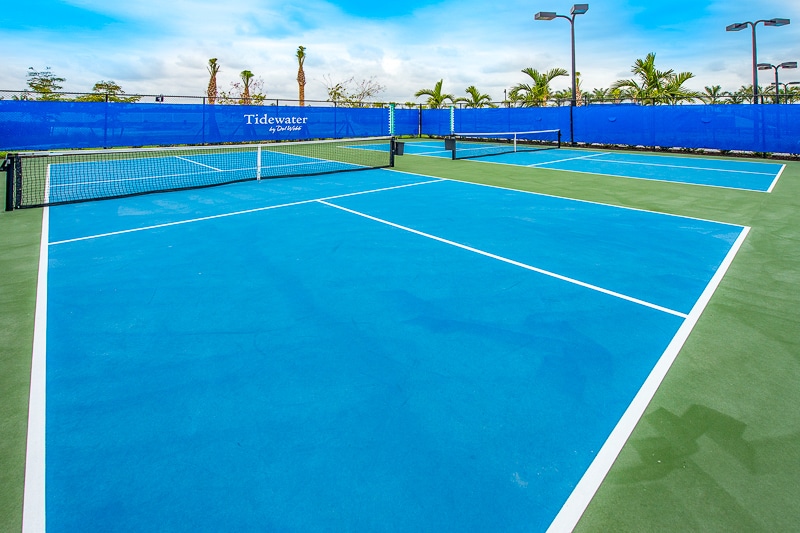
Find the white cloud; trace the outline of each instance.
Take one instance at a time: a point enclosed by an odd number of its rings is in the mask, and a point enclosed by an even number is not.
[[[66,78],[65,90],[88,91],[96,81],[114,79],[129,93],[203,95],[208,81],[207,60],[216,56],[222,67],[218,85],[224,89],[246,68],[262,78],[269,98],[296,98],[297,46],[306,46],[307,99],[325,100],[325,77],[335,81],[373,78],[388,89],[380,96],[395,101],[414,100],[413,93],[443,78],[445,91],[460,96],[470,84],[498,100],[505,90],[527,78],[519,71],[528,66],[542,71],[557,67],[570,68],[569,24],[563,20],[534,22],[533,13],[542,8],[517,0],[494,3],[472,1],[431,3],[380,21],[346,14],[352,10],[319,0],[298,4],[236,0],[221,2],[184,0],[117,3],[104,0],[72,0],[73,5],[110,17],[114,21],[77,31],[65,21],[58,26],[28,30],[0,29],[0,38],[15,45],[6,58],[5,89],[23,89],[27,68],[51,66],[55,73]],[[745,8],[709,2],[694,9],[692,3],[672,4],[675,11],[667,23],[652,15],[668,7],[660,1],[633,9],[623,0],[590,5],[590,11],[576,19],[577,66],[585,90],[608,86],[619,78],[627,78],[634,60],[655,51],[659,68],[693,72],[697,76],[689,84],[694,88],[717,84],[731,90],[750,82],[749,36],[724,31],[725,24],[752,16]],[[781,28],[758,29],[760,57],[774,62],[800,59],[800,23]],[[554,0],[545,7],[568,14],[570,4]],[[783,6],[775,16],[799,15],[800,8]],[[771,14],[776,10],[760,0],[755,9]],[[566,77],[552,84],[558,89],[570,86]]]

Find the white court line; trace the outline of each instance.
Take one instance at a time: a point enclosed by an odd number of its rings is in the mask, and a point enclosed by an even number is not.
[[[773,176],[773,172],[760,172],[730,169],[710,168],[697,166],[675,165],[657,163],[617,160],[598,160],[603,162],[623,164],[639,166],[647,166],[671,168],[679,169],[708,171],[732,173],[742,174],[765,175]],[[652,156],[656,158],[660,156]]]
[[[45,428],[46,406],[46,351],[47,305],[48,242],[49,230],[49,207],[43,207],[38,275],[31,370],[30,395],[29,399],[26,455],[22,523],[22,533],[41,533],[45,531]]]
[[[586,159],[595,157],[599,157],[605,155],[609,155],[609,153],[597,153],[593,154],[563,159],[552,161],[550,161],[528,165],[523,166],[530,167],[535,167],[543,165],[551,164],[570,161],[577,160]]]
[[[778,181],[786,167],[786,165],[782,163],[781,168],[770,185],[766,192],[771,193],[773,190]]]
[[[99,234],[51,242],[50,245],[56,245],[135,232],[143,231],[191,223],[257,212],[286,207],[301,205],[320,201],[360,195],[433,183],[444,181],[443,179],[432,179],[432,180],[363,191],[349,193],[293,202],[226,213],[166,223]]]
[[[566,172],[590,175],[593,176],[603,176],[626,179],[630,179],[650,181],[673,184],[705,187],[720,188],[731,190],[736,190],[759,193],[771,192],[766,190],[742,187],[734,187],[726,185],[701,183],[686,181],[637,176],[629,176],[592,171],[554,168],[549,168],[540,166],[539,169],[555,172]],[[471,159],[475,163],[510,166],[520,168],[528,168],[519,164],[477,159]],[[476,183],[474,182],[465,182],[466,183]],[[461,181],[454,179],[452,181]]]
[[[693,220],[741,228],[742,226],[731,223],[697,217],[682,215],[666,212],[600,202],[532,191],[478,182],[468,181],[451,178],[440,178],[439,181],[456,183],[490,188],[524,194],[577,202],[625,210],[659,215],[660,216]],[[420,177],[437,178],[433,176],[390,169],[391,172],[406,174]],[[751,192],[763,192],[750,189],[740,189]],[[568,172],[585,173],[574,171],[564,171]],[[490,163],[493,164],[507,164],[505,163]],[[606,176],[621,177],[614,175],[608,175]],[[478,160],[472,160],[476,162],[482,162]],[[550,170],[559,171],[554,169],[544,169]],[[632,179],[641,179],[639,178],[629,178]]]
[[[715,274],[681,326],[609,436],[547,530],[548,533],[559,533],[573,530],[596,493],[653,397],[688,337],[734,259],[749,232],[750,227],[744,227]]]
[[[193,164],[214,170],[215,171],[221,172],[224,170],[208,165],[180,156],[173,156],[177,159],[192,163]]]
[[[687,318],[686,314],[636,298],[613,291],[572,278],[510,259],[459,243],[417,230],[338,205],[330,203],[322,199],[316,201],[325,205],[393,227],[462,249],[510,264],[557,279],[602,293],[682,318]]]

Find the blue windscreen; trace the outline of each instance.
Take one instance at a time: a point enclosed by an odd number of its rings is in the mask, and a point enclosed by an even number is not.
[[[418,108],[406,109],[402,109],[396,108],[394,112],[395,114],[395,135],[419,135],[421,132],[421,124],[420,120],[421,116],[420,112]]]
[[[8,101],[0,101],[0,150],[22,150],[140,146],[283,140],[299,140],[389,135],[389,110],[385,108],[304,107],[296,106],[259,106],[139,103]],[[414,134],[419,120],[414,116]]]
[[[499,108],[477,109],[457,109],[455,113],[455,133],[478,133],[535,131],[560,129],[566,134],[569,130],[569,107],[539,107],[537,108]]]
[[[576,107],[574,111],[575,138],[576,142],[658,147],[707,148],[713,149],[800,154],[800,105],[772,104],[751,105],[743,104],[648,106],[618,104],[620,105],[595,105]]]
[[[381,136],[389,134],[389,109],[379,107],[355,108],[337,107],[263,106],[45,101],[13,101],[0,101],[0,150],[36,150],[246,142],[251,141],[296,140]],[[700,148],[800,154],[800,105],[782,104],[675,105],[593,104],[572,109],[575,142],[589,144],[613,144],[634,146]],[[561,129],[564,142],[570,141],[570,106],[551,107],[455,109],[452,126],[450,109],[395,109],[394,134],[446,136],[454,129],[456,133],[527,131]]]

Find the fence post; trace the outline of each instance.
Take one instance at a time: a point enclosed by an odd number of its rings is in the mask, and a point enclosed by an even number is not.
[[[104,115],[103,146],[104,148],[108,148],[107,136],[108,124],[109,100],[108,95],[106,92],[104,102],[105,100],[104,109]]]

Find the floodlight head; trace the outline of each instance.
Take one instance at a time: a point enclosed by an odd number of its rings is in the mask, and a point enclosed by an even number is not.
[[[744,29],[747,27],[747,23],[736,23],[729,25],[726,27],[726,31],[739,31]]]
[[[775,68],[774,65],[767,63],[758,63],[757,65],[757,69],[760,70],[769,70]]]
[[[794,82],[789,82],[784,85],[800,85],[800,82],[796,81],[792,81]]]
[[[539,12],[535,14],[535,20],[552,20],[556,18],[557,14],[554,12]]]
[[[571,10],[571,14],[574,15],[581,15],[586,13],[587,12],[589,7],[588,4],[574,4]]]
[[[774,18],[769,20],[765,21],[765,26],[782,26],[790,24],[790,19],[780,18]]]
[[[778,65],[781,68],[788,69],[792,69],[797,68],[797,63],[798,62],[795,61],[791,62],[785,62]]]

